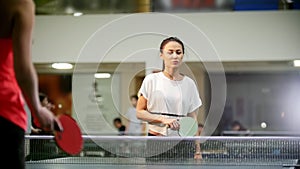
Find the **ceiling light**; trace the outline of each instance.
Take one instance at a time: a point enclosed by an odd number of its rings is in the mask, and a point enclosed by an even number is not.
[[[74,15],[72,16],[78,17],[83,15],[84,14],[80,12],[76,12],[72,14]]]
[[[300,60],[294,60],[293,63],[294,67],[300,67]]]
[[[52,68],[57,69],[72,69],[73,67],[73,65],[69,63],[53,63],[52,66]]]
[[[111,76],[111,74],[107,73],[95,73],[94,76],[96,78],[110,78]]]

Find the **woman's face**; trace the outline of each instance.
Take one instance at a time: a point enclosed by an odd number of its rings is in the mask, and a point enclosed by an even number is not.
[[[177,68],[182,64],[183,54],[183,50],[181,44],[178,44],[180,43],[173,41],[169,41],[164,47],[161,52],[160,57],[164,60],[165,68]]]
[[[41,103],[43,107],[45,107],[50,110],[54,109],[55,106],[51,103],[49,102],[48,98],[45,98]]]
[[[242,128],[238,125],[234,125],[232,128],[233,131],[238,131]]]

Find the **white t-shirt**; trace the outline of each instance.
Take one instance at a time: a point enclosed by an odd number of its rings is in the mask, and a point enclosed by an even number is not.
[[[136,113],[136,109],[134,107],[130,107],[127,112],[126,115],[126,117],[129,121],[127,132],[126,134],[133,135],[141,135],[142,133],[142,121],[138,119],[137,120]]]
[[[147,100],[147,110],[150,112],[168,113],[187,116],[186,115],[192,112],[199,108],[202,104],[195,82],[191,78],[184,76],[182,80],[179,81],[171,80],[164,75],[162,71],[158,73],[153,73],[146,76],[144,80],[140,89],[139,94],[142,94]],[[163,135],[177,135],[177,131],[169,130],[167,132],[167,127],[161,124],[155,124],[149,123],[148,129],[155,132],[159,133]],[[177,118],[179,117],[165,116],[167,118]]]

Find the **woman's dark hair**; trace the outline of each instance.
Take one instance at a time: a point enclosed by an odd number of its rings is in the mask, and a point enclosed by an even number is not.
[[[137,100],[138,100],[138,96],[136,95],[131,95],[130,98],[133,99],[133,98]]]
[[[122,123],[122,122],[121,118],[118,117],[114,119],[113,122],[115,122]]]
[[[182,51],[184,55],[185,52],[184,45],[182,41],[176,37],[169,37],[165,39],[161,42],[160,48],[160,52],[162,52],[163,49],[167,43],[172,41],[175,42],[179,43],[182,47]]]
[[[43,93],[39,93],[39,98],[41,103],[45,98],[47,98],[47,95]]]
[[[161,42],[160,47],[160,52],[162,53],[163,50],[166,44],[170,42],[175,42],[179,43],[182,47],[182,51],[184,55],[185,51],[184,45],[182,41],[176,37],[169,37],[165,39]],[[164,70],[165,65],[163,60],[163,66],[162,70]]]
[[[203,129],[204,126],[201,122],[200,124],[199,122],[198,127],[202,127]]]
[[[234,120],[231,124],[231,127],[240,126],[240,131],[246,130],[246,129],[240,122],[235,120],[235,122]]]

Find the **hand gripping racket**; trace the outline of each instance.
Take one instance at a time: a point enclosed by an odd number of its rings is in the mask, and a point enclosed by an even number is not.
[[[182,115],[178,115],[173,113],[167,113],[153,112],[149,112],[152,114],[163,115],[168,116],[179,117],[179,119],[178,120],[180,125],[180,129],[178,131],[178,135],[182,137],[191,136],[195,136],[198,130],[198,126],[197,122],[194,118]]]

